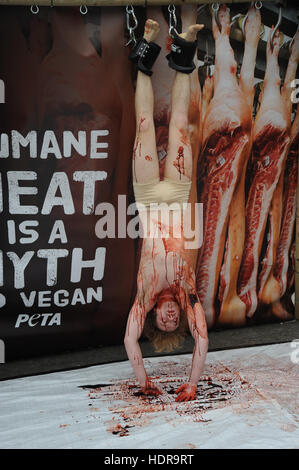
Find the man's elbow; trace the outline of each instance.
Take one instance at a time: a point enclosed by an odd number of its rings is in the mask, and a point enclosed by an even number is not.
[[[124,345],[127,346],[130,340],[130,338],[128,334],[126,333],[124,337]]]
[[[203,337],[199,335],[194,338],[195,340],[195,347],[198,347],[200,350],[205,352],[206,353],[207,353],[209,345],[209,341],[208,336],[205,336]]]
[[[137,342],[136,338],[134,338],[130,335],[126,333],[124,339],[124,344],[126,348],[127,349],[133,346]]]

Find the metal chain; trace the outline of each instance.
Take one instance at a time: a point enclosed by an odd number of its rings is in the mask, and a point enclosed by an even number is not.
[[[270,43],[271,49],[273,52],[274,46],[274,39],[277,32],[281,24],[282,20],[282,9],[280,6],[279,10],[278,19],[277,23],[274,28],[271,34],[270,39]]]
[[[176,28],[177,28],[177,23],[176,12],[175,14],[176,9],[175,5],[170,4],[169,6],[168,4],[169,20],[169,34],[171,38],[173,38],[179,34]]]
[[[214,17],[217,25],[220,31],[221,31],[222,27],[218,16],[219,12],[220,4],[218,3],[212,3],[211,7],[213,12]]]
[[[126,44],[127,47],[130,43],[136,44],[135,30],[138,26],[138,21],[135,14],[133,5],[127,5],[126,8],[126,20],[127,28],[129,32],[129,40]]]

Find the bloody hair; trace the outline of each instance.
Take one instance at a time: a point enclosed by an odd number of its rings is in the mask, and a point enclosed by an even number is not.
[[[149,340],[153,345],[156,352],[170,352],[181,347],[188,327],[187,314],[182,310],[180,310],[180,319],[178,327],[174,331],[170,332],[161,331],[156,325],[155,306],[147,315],[145,321],[143,333]]]

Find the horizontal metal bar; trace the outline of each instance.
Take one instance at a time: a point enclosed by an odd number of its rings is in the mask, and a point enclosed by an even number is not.
[[[29,6],[33,5],[44,6],[77,6],[81,5],[92,6],[124,6],[130,4],[136,6],[159,6],[172,4],[177,5],[192,4],[196,5],[201,4],[210,4],[215,3],[215,0],[175,0],[171,1],[167,0],[51,0],[0,0],[0,5],[4,5],[11,6],[15,5],[23,6],[27,5]],[[225,3],[229,4],[248,3],[248,0],[226,0]],[[267,3],[271,2],[276,4],[277,0],[267,0]]]

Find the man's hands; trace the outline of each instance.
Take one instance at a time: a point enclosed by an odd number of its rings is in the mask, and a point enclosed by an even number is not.
[[[141,387],[142,391],[145,395],[150,395],[157,396],[163,393],[160,387],[158,387],[155,383],[150,380],[150,378],[147,378],[144,386]]]
[[[176,394],[178,394],[177,398],[176,399],[177,402],[188,401],[194,400],[196,394],[197,388],[196,384],[194,384],[189,382],[187,383],[182,385],[176,390]]]
[[[174,392],[178,395],[176,399],[177,402],[190,401],[194,400],[196,393],[197,389],[197,385],[190,382],[186,382],[188,383],[182,385]],[[150,395],[156,397],[163,393],[162,389],[153,382],[152,382],[150,378],[147,378],[144,386],[141,387],[142,393],[146,395]]]

